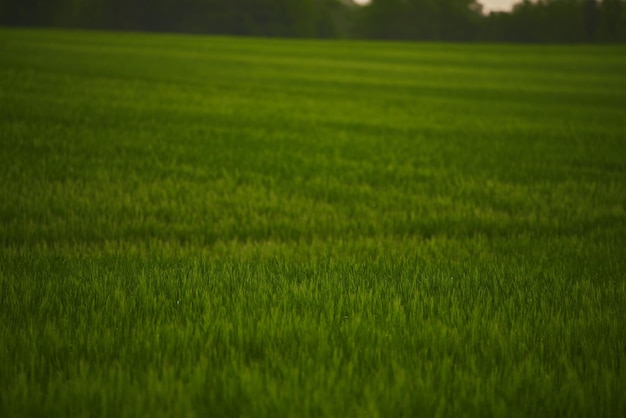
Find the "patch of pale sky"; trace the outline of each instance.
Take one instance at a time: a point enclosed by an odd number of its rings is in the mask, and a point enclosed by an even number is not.
[[[478,2],[482,4],[485,11],[489,12],[490,11],[509,11],[515,3],[517,3],[522,0],[478,0]],[[365,4],[371,0],[355,0],[356,3]]]

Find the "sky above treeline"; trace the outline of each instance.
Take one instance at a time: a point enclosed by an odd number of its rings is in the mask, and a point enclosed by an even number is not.
[[[511,10],[513,4],[517,3],[517,0],[479,0],[480,3],[483,4],[485,11],[494,11]]]
[[[519,2],[521,0],[478,0],[483,6],[485,11],[489,12],[490,11],[509,11],[515,3]],[[371,0],[354,0],[358,3],[365,4]]]

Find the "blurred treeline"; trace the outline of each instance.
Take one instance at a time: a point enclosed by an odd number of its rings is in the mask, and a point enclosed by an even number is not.
[[[626,42],[626,0],[522,0],[508,13],[485,13],[478,0],[373,0],[363,7],[350,0],[0,0],[0,23],[9,26],[33,26],[220,34],[256,36],[429,40],[532,42]]]

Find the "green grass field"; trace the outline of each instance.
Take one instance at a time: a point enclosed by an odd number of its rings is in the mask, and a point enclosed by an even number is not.
[[[0,417],[619,417],[626,413],[626,46],[532,46],[296,41],[111,33],[0,29]]]

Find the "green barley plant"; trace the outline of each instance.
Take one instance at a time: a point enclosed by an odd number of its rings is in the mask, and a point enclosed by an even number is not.
[[[532,46],[291,40],[45,30],[1,29],[0,42],[0,417],[483,417],[614,417],[626,415],[626,51],[623,46]]]

